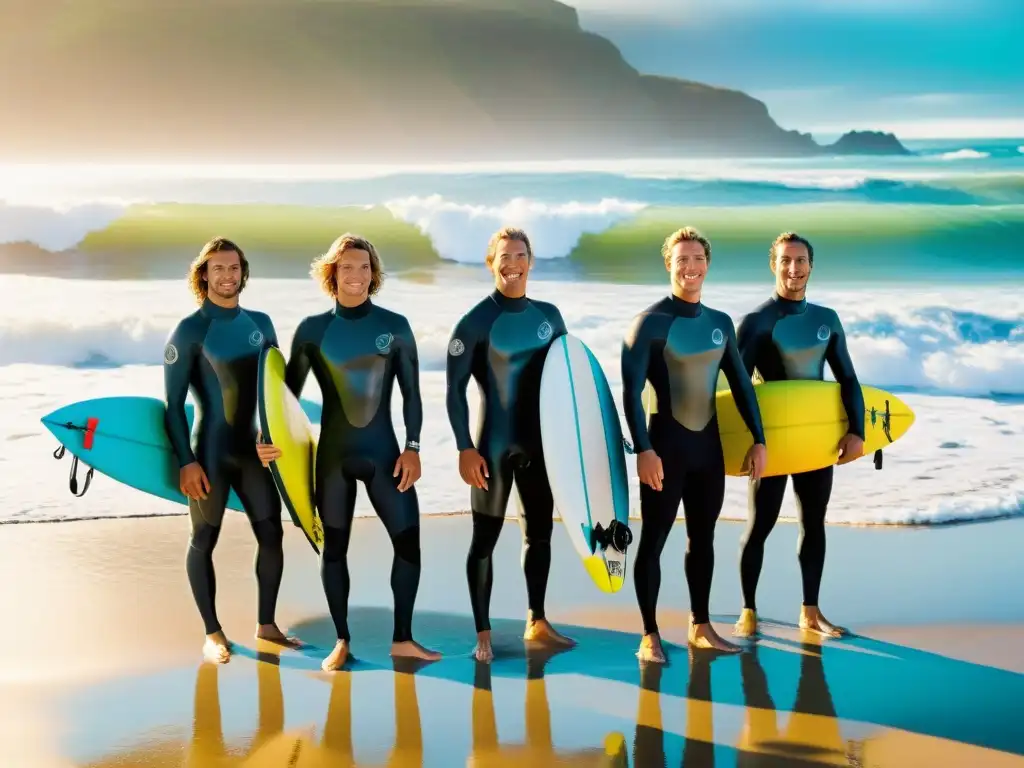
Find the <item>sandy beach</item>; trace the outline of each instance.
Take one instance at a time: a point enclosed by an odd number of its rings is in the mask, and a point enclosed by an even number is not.
[[[419,669],[393,664],[387,653],[391,629],[388,541],[376,519],[357,520],[350,552],[354,665],[332,676],[319,672],[319,662],[333,642],[314,553],[295,528],[286,530],[286,568],[277,620],[312,646],[293,652],[253,640],[255,605],[251,535],[243,517],[232,515],[216,550],[218,612],[239,653],[223,668],[201,663],[202,632],[185,579],[186,520],[180,517],[0,526],[0,566],[8,631],[0,668],[0,765],[63,766],[578,765],[791,765],[934,766],[1024,764],[1024,739],[1012,709],[1024,694],[1024,605],[1013,597],[1024,571],[1013,544],[1024,530],[1022,520],[931,530],[831,528],[822,609],[857,635],[824,643],[793,628],[800,597],[793,525],[782,525],[768,544],[759,602],[768,621],[759,642],[737,657],[690,656],[683,645],[687,603],[682,567],[686,533],[679,524],[666,547],[661,619],[671,658],[667,668],[641,670],[634,656],[640,628],[631,579],[620,593],[607,597],[592,587],[562,531],[557,532],[547,611],[557,626],[580,642],[576,649],[553,656],[523,645],[521,634],[525,606],[517,524],[510,520],[497,548],[493,612],[498,658],[488,668],[468,658],[474,636],[462,569],[471,526],[464,516],[428,518],[423,522],[423,572],[415,628],[419,641],[446,654],[442,661]],[[724,633],[740,607],[735,557],[742,526],[720,525],[712,618]]]

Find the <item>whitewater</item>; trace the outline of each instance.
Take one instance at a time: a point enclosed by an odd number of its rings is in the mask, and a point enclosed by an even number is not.
[[[1024,506],[1024,296],[1012,286],[978,289],[965,296],[934,290],[916,292],[825,289],[814,291],[813,299],[837,308],[848,330],[851,353],[863,382],[899,392],[918,415],[912,431],[886,452],[883,470],[877,472],[868,458],[838,469],[829,519],[831,523],[926,525],[1020,515]],[[74,499],[68,491],[69,458],[54,462],[55,440],[41,427],[40,417],[63,404],[92,397],[119,395],[162,396],[161,352],[165,338],[178,319],[194,309],[182,281],[98,281],[20,276],[0,276],[0,290],[8,299],[0,308],[0,498],[4,499],[2,520],[19,522],[184,513],[184,507],[149,497],[97,475],[85,496]],[[425,419],[422,435],[423,476],[418,486],[423,514],[453,513],[468,508],[468,489],[458,476],[455,447],[445,410],[445,351],[451,328],[461,314],[492,288],[481,266],[479,277],[449,282],[389,278],[377,302],[407,315],[418,340]],[[558,303],[569,328],[592,348],[609,379],[621,414],[619,360],[620,344],[631,316],[665,294],[665,287],[538,280],[531,284],[531,296]],[[243,304],[270,312],[285,350],[301,318],[331,306],[310,279],[260,280],[257,275],[245,290]],[[711,277],[704,298],[738,320],[770,292],[770,284],[715,284]],[[746,516],[745,480],[729,477],[723,519],[743,520]],[[397,392],[391,410],[401,437],[401,398]],[[320,400],[314,379],[310,380],[303,397]],[[360,495],[356,514],[373,514],[364,495]],[[632,477],[633,515],[638,514],[638,484]],[[789,494],[782,515],[794,518],[796,509]],[[475,387],[469,389],[473,419],[478,407]]]
[[[723,161],[611,161],[432,168],[145,166],[5,166],[0,169],[0,433],[0,523],[184,513],[184,507],[143,495],[98,475],[82,499],[68,493],[69,459],[54,461],[55,440],[40,425],[41,416],[71,401],[110,395],[162,396],[161,354],[168,332],[193,307],[182,277],[189,262],[206,238],[219,233],[238,238],[253,258],[253,276],[242,304],[270,312],[285,351],[300,320],[331,305],[307,276],[309,261],[351,222],[379,227],[386,268],[400,246],[419,241],[419,259],[391,271],[378,302],[408,316],[418,341],[425,418],[419,495],[424,515],[466,511],[469,493],[457,473],[456,453],[445,411],[445,352],[452,325],[492,287],[482,263],[488,235],[506,223],[528,228],[538,257],[529,294],[558,304],[570,329],[593,349],[620,401],[620,344],[632,316],[667,292],[656,245],[671,229],[704,217],[716,248],[703,299],[739,320],[772,291],[766,245],[782,229],[807,227],[820,248],[808,297],[839,311],[861,381],[899,394],[917,413],[912,431],[887,451],[881,472],[867,458],[837,469],[829,522],[860,525],[932,525],[1021,515],[1024,508],[1024,208],[1024,141],[922,143],[910,157]],[[730,477],[722,518],[746,520],[746,482]],[[231,232],[210,231],[225,213],[217,205],[231,205]],[[793,520],[796,509],[790,492],[782,515]],[[391,409],[402,436],[400,394]],[[383,219],[357,218],[370,209],[386,211]],[[633,514],[638,515],[638,484],[632,477]],[[361,493],[356,514],[373,514]],[[320,399],[312,379],[303,396]],[[468,394],[475,420],[476,390]]]

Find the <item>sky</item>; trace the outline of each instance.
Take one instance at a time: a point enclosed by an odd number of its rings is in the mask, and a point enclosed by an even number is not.
[[[818,138],[856,129],[890,130],[902,138],[1024,137],[1024,4],[1022,0],[563,0],[578,9],[582,27],[612,39],[630,64],[644,73],[669,75],[742,90],[765,102],[776,121],[784,127],[813,133]]]

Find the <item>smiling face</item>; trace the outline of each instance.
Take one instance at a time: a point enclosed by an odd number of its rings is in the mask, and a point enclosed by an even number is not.
[[[528,274],[532,265],[532,258],[526,243],[516,239],[502,238],[497,241],[493,258],[490,262],[490,268],[495,278],[495,284],[498,291],[509,298],[518,298],[524,296],[526,292]]]
[[[670,252],[670,257],[666,266],[671,276],[673,294],[685,300],[695,302],[699,301],[703,284],[706,276],[709,264],[703,244],[696,240],[682,240],[674,245]]]
[[[775,247],[771,264],[772,270],[776,278],[776,292],[783,298],[799,301],[804,298],[808,281],[813,267],[808,248],[802,243],[794,241],[778,243]]]
[[[211,254],[205,266],[205,277],[208,295],[214,303],[222,305],[231,305],[237,302],[242,285],[243,271],[240,254],[233,250],[222,250]]]
[[[356,248],[344,250],[337,260],[335,274],[337,298],[343,305],[352,306],[357,306],[367,299],[372,278],[372,268],[370,255],[368,251]]]

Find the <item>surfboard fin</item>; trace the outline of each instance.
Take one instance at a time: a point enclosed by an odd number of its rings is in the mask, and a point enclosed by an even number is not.
[[[883,465],[882,449],[877,449],[874,454],[874,466],[876,470],[881,470]]]
[[[627,547],[632,543],[633,535],[629,527],[618,520],[613,520],[607,529],[603,528],[599,522],[591,530],[591,549],[594,550],[595,544],[600,546],[602,551],[610,546],[620,553],[625,554]]]

